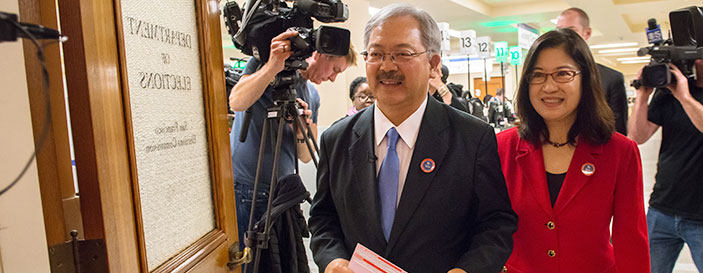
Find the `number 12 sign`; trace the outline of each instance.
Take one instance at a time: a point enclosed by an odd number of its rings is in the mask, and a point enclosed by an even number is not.
[[[482,58],[487,59],[485,58],[490,58],[490,48],[491,40],[489,36],[483,36],[477,38],[477,46],[479,57]]]

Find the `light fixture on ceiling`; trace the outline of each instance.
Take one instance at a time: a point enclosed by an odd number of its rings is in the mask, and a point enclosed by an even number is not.
[[[625,61],[642,60],[648,60],[651,58],[647,56],[643,56],[641,57],[626,57],[618,58],[615,60],[620,61]]]
[[[605,44],[593,45],[589,47],[592,49],[613,48],[620,47],[629,47],[638,46],[638,43],[636,42],[628,42],[624,43],[617,43]]]
[[[644,63],[648,63],[651,61],[647,60],[632,60],[628,61],[621,61],[622,64],[633,64]]]
[[[616,49],[612,49],[600,50],[597,52],[600,54],[610,53],[627,52],[635,52],[639,50],[639,48],[620,48]]]
[[[377,8],[376,8],[369,6],[368,9],[369,15],[373,16],[376,13],[381,9]]]

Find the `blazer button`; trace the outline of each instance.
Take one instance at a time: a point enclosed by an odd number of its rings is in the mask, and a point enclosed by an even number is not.
[[[547,253],[549,257],[555,257],[556,255],[555,251],[553,250],[548,250],[548,253]]]
[[[546,224],[548,229],[550,230],[554,230],[555,228],[555,223],[552,221],[550,221]]]
[[[501,273],[507,273],[507,267],[505,266],[504,265],[501,271]]]

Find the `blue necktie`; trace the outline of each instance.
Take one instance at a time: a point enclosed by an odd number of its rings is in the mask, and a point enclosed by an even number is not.
[[[381,208],[382,224],[384,236],[387,242],[389,238],[394,219],[396,208],[396,203],[398,191],[399,160],[396,150],[396,146],[399,136],[395,128],[390,128],[387,133],[387,152],[379,171],[378,182],[379,180],[379,193],[381,204]]]

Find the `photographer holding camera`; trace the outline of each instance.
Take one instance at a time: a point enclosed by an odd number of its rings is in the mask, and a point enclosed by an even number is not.
[[[252,197],[254,193],[253,187],[256,176],[257,162],[263,126],[267,118],[267,109],[273,105],[273,88],[269,83],[273,82],[277,74],[284,70],[286,60],[292,55],[290,38],[297,36],[299,31],[289,30],[274,37],[271,41],[269,59],[263,65],[255,58],[250,58],[239,82],[234,87],[229,98],[229,106],[237,113],[231,133],[231,147],[234,176],[237,219],[240,241],[243,242],[244,231],[248,229]],[[303,114],[306,118],[306,122],[311,125],[312,135],[317,136],[317,110],[319,106],[319,96],[313,86],[308,81],[318,84],[324,81],[332,81],[350,65],[356,65],[356,53],[350,45],[347,56],[335,56],[314,52],[306,60],[309,64],[306,70],[297,70],[305,80],[295,84],[297,101],[304,110]],[[310,161],[311,157],[301,131],[296,132],[297,143],[292,140],[293,129],[285,125],[278,169],[278,178],[294,172],[297,158],[304,162]],[[262,172],[259,176],[262,183],[258,188],[253,221],[259,220],[267,208],[269,185],[274,160],[270,142],[268,139],[263,153]],[[248,108],[251,113],[251,125],[246,133],[246,141],[239,142],[244,113]],[[295,154],[297,144],[297,155]]]
[[[684,243],[688,243],[695,265],[699,272],[703,272],[703,202],[699,201],[703,193],[703,185],[701,181],[703,170],[700,166],[703,162],[703,59],[695,59],[696,79],[687,79],[675,64],[671,64],[671,72],[676,80],[663,88],[654,88],[641,85],[636,92],[636,99],[628,125],[629,137],[642,145],[655,133],[658,128],[662,127],[662,139],[654,188],[649,203],[647,217],[652,269],[652,273],[671,272]],[[652,102],[648,102],[653,92]],[[640,81],[647,80],[640,76]]]

